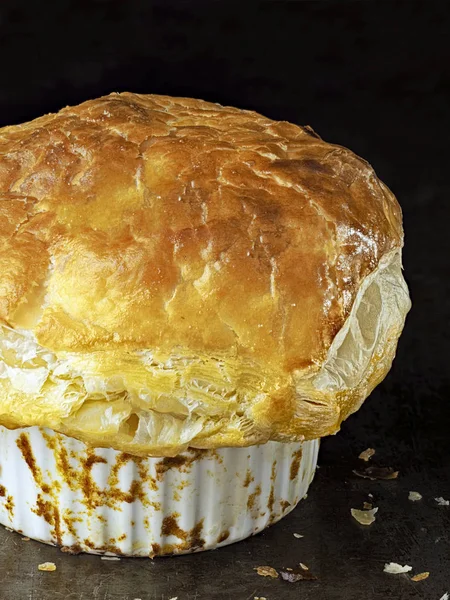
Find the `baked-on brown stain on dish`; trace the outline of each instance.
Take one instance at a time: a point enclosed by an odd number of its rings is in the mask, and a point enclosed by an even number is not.
[[[71,465],[68,453],[66,447],[60,440],[60,436],[54,434],[52,435],[48,434],[44,429],[40,429],[43,437],[49,449],[53,451],[53,455],[56,462],[56,468],[69,488],[74,492],[77,487],[78,473]],[[77,455],[72,451],[72,459],[76,459]]]
[[[87,456],[80,461],[81,465],[81,474],[79,474],[79,479],[85,502],[89,508],[93,509],[96,508],[102,504],[102,492],[94,481],[91,470],[95,464],[107,464],[106,459],[95,454],[94,451],[88,448],[87,451]]]
[[[190,550],[201,549],[205,545],[205,541],[202,537],[203,525],[204,520],[203,518],[189,531],[187,543],[188,545],[187,549]]]
[[[251,510],[255,508],[255,502],[258,497],[261,493],[261,487],[262,486],[258,485],[253,493],[249,495],[247,502],[247,510]]]
[[[36,483],[40,487],[42,487],[43,483],[41,470],[36,463],[36,460],[32,451],[28,435],[25,433],[21,433],[16,442],[17,445],[22,454],[23,457],[29,468]]]
[[[217,540],[218,545],[219,544],[225,541],[229,538],[230,534],[231,533],[227,530],[226,530],[220,534]]]
[[[280,505],[281,507],[283,512],[287,512],[286,511],[291,505],[288,501],[282,500],[280,501]]]
[[[109,475],[106,487],[102,490],[94,480],[92,471],[96,464],[106,466],[107,460],[88,447],[85,453],[73,454],[71,459],[77,463],[77,469],[70,464],[67,451],[59,438],[61,434],[42,432],[48,448],[52,451],[60,480],[53,480],[50,474],[44,475],[32,450],[28,434],[24,432],[18,437],[17,444],[40,492],[37,497],[36,506],[32,509],[35,514],[43,518],[51,527],[51,536],[56,545],[61,546],[63,533],[67,532],[73,536],[77,536],[76,523],[82,521],[84,516],[91,518],[98,507],[106,506],[119,511],[122,503],[132,503],[139,500],[145,508],[151,506],[153,510],[160,510],[160,504],[149,500],[145,491],[145,485],[153,490],[157,489],[156,480],[149,474],[143,458],[121,453],[109,470]],[[80,510],[76,517],[67,508],[61,516],[56,493],[60,491],[62,481],[72,490],[81,492],[85,511]],[[133,480],[127,492],[119,488],[119,470],[130,461],[136,465],[137,479]],[[112,539],[98,551],[111,552],[118,548],[118,543],[125,540],[125,533],[116,540]],[[6,507],[11,515],[14,506],[12,500],[8,498]],[[95,518],[103,522],[107,521],[104,516],[96,513]],[[94,549],[93,541],[85,546]]]
[[[161,529],[161,535],[165,537],[170,536],[174,536],[183,541],[177,544],[166,544],[159,548],[159,552],[163,554],[187,552],[200,549],[205,545],[205,541],[202,537],[203,525],[204,519],[201,519],[191,530],[187,531],[183,530],[179,525],[177,521],[180,515],[178,513],[174,513],[164,518]],[[155,551],[156,544],[153,544],[153,550]],[[154,555],[157,555],[156,551]]]
[[[81,523],[82,521],[81,517],[73,517],[73,511],[69,509],[65,509],[62,516],[62,519],[68,533],[69,533],[76,538],[78,536],[76,528],[74,523]]]
[[[148,483],[155,492],[158,488],[155,478],[149,475],[148,470],[145,464],[145,457],[139,457],[124,453],[120,453],[117,457],[114,465],[112,466],[108,480],[108,486],[111,490],[113,496],[119,501],[131,503],[138,499],[146,506],[149,501],[142,487],[143,483]],[[138,471],[139,479],[132,482],[129,492],[125,494],[119,489],[119,472],[121,468],[130,462],[134,463]],[[158,511],[160,507],[154,506]]]
[[[144,488],[146,484],[153,490],[157,490],[157,483],[154,477],[150,476],[145,465],[145,458],[131,455],[126,453],[120,453],[117,457],[115,462],[110,469],[106,488],[101,490],[95,482],[92,476],[92,470],[96,464],[107,464],[106,458],[96,454],[94,450],[88,448],[86,456],[82,458],[80,463],[81,469],[76,469],[71,466],[66,449],[63,444],[58,441],[58,433],[51,435],[44,431],[44,436],[47,445],[53,452],[59,474],[72,491],[82,489],[85,503],[89,509],[94,509],[100,506],[116,507],[122,502],[131,503],[139,500],[145,506],[152,505],[155,510],[160,510],[160,503],[150,503]],[[130,462],[135,464],[138,477],[132,481],[128,491],[123,491],[119,486],[119,473],[121,468]],[[80,459],[76,455],[72,459]]]
[[[149,475],[145,466],[143,458],[133,456],[123,453],[118,456],[115,463],[111,468],[106,488],[100,489],[94,481],[91,472],[93,465],[100,463],[105,464],[107,463],[106,459],[95,454],[92,450],[88,450],[88,455],[86,459],[81,461],[82,467],[82,472],[78,475],[86,504],[89,508],[93,509],[103,505],[113,508],[118,506],[124,502],[130,504],[136,501],[140,501],[144,506],[148,506],[152,505],[155,510],[160,510],[160,503],[150,503],[150,502],[144,490],[144,484],[149,485],[152,489],[156,489],[156,483],[154,478]],[[132,481],[128,491],[124,491],[119,488],[119,472],[121,467],[131,460],[137,467],[139,478]]]
[[[161,481],[164,475],[168,470],[173,469],[178,469],[186,465],[187,458],[183,456],[176,456],[174,457],[166,457],[161,460],[158,464],[156,468],[157,476],[158,480]]]
[[[33,512],[44,519],[51,527],[52,541],[69,553],[77,553],[90,548],[100,553],[109,552],[121,555],[119,544],[127,538],[125,533],[116,538],[112,538],[100,547],[87,537],[81,544],[63,546],[62,540],[65,534],[78,537],[76,524],[86,518],[106,521],[105,517],[97,512],[98,508],[104,506],[120,511],[122,504],[138,501],[146,508],[161,510],[160,504],[149,500],[145,489],[158,490],[157,480],[149,474],[145,458],[123,453],[118,454],[113,464],[108,465],[107,459],[88,447],[84,452],[69,454],[64,450],[60,433],[42,432],[47,445],[54,457],[59,479],[53,480],[51,474],[38,465],[38,461],[31,448],[30,440],[27,433],[22,433],[18,439],[17,444],[27,464],[40,491]],[[180,553],[202,548],[205,542],[202,536],[203,520],[199,521],[190,531],[184,531],[178,524],[179,513],[174,513],[163,520],[162,529],[163,535],[176,537],[181,541],[175,544],[167,544],[154,554]],[[181,461],[177,461],[177,466],[172,462],[159,461],[160,469],[158,479],[162,480],[162,476],[169,469],[175,469],[181,473],[188,471],[198,459],[207,456],[215,460],[219,458],[216,452],[194,449]],[[84,510],[79,510],[75,516],[72,510],[65,509],[61,515],[57,495],[64,483],[73,491],[81,492]],[[128,491],[120,489],[120,469],[131,462],[136,467],[136,479],[132,481]],[[105,488],[101,489],[94,479],[93,470],[98,465],[109,470]],[[144,525],[147,529],[151,526],[148,517],[144,517]],[[187,482],[183,479],[178,487],[183,490]]]
[[[166,517],[163,520],[161,528],[161,536],[168,536],[173,535],[179,538],[179,539],[186,540],[188,535],[185,531],[180,528],[176,519],[180,517],[179,513],[174,513]]]
[[[83,543],[89,548],[103,554],[106,553],[111,553],[119,556],[123,556],[123,554],[119,547],[116,544],[116,540],[112,537],[107,543],[100,546],[95,545],[92,541],[86,538]]]
[[[269,523],[272,523],[279,516],[273,513],[273,511],[275,500],[274,490],[275,486],[276,472],[276,467],[277,463],[275,460],[272,465],[271,474],[271,487],[267,506],[270,516]]]
[[[189,456],[185,455],[182,456],[168,457],[163,458],[156,466],[157,479],[160,481],[164,475],[168,470],[175,469],[182,473],[188,472],[192,466],[194,462],[200,458],[210,457],[219,459],[220,458],[217,453],[211,450],[206,450],[190,448],[185,452],[189,453]]]
[[[80,544],[78,543],[77,543],[70,546],[63,546],[60,548],[62,552],[74,555],[80,554],[84,552],[84,550]]]
[[[153,559],[153,558],[162,554],[162,552],[161,545],[156,543],[152,543],[152,550],[150,554],[149,553],[149,558]]]
[[[293,480],[297,478],[299,471],[302,455],[302,450],[300,447],[300,449],[296,451],[293,455],[290,470],[290,479]]]
[[[247,469],[246,476],[243,486],[246,488],[247,487],[254,481],[254,478],[250,469]]]
[[[15,506],[14,501],[12,496],[8,495],[6,498],[5,507],[9,515],[9,518],[12,520],[14,516],[14,510]]]
[[[5,497],[6,495],[6,488],[2,485],[0,485],[0,497]]]
[[[272,464],[271,477],[271,488],[268,501],[268,505],[267,506],[270,513],[274,512],[273,511],[274,503],[275,500],[274,495],[274,490],[276,475],[276,466],[277,462],[276,461]]]
[[[186,488],[190,486],[191,484],[188,479],[183,479],[177,487],[177,489],[181,491]]]
[[[53,527],[52,534],[57,545],[62,546],[61,527],[61,520],[59,507],[50,501],[44,500],[41,495],[38,495],[36,503],[36,508],[32,509],[35,514],[44,518],[47,523]]]

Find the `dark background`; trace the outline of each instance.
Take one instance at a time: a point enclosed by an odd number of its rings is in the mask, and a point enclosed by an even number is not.
[[[307,499],[291,515],[261,535],[228,548],[199,555],[151,561],[134,559],[108,563],[91,556],[69,557],[33,542],[24,544],[16,534],[0,531],[0,600],[33,599],[156,600],[251,599],[258,595],[274,600],[297,598],[335,600],[439,598],[450,588],[450,507],[438,507],[433,497],[450,498],[449,276],[450,2],[385,1],[249,2],[156,2],[61,0],[56,4],[2,1],[0,5],[0,125],[18,123],[115,90],[190,96],[256,110],[272,118],[311,125],[325,140],[342,144],[368,159],[399,199],[403,209],[406,240],[403,264],[414,302],[393,369],[360,411],[345,423],[339,435],[323,441],[317,475]],[[368,446],[376,448],[375,464],[395,467],[401,472],[397,481],[373,482],[356,478],[352,473],[358,454]],[[253,570],[254,565],[292,566],[302,560],[321,580],[291,584],[260,578]],[[377,522],[369,528],[360,527],[350,517],[350,507],[360,507],[370,491],[379,510]],[[429,580],[414,584],[404,576],[383,574],[383,564],[392,561],[412,565],[415,573],[430,570]],[[37,573],[36,566],[45,560],[53,560],[59,566],[55,574]],[[415,505],[407,500],[409,489],[421,492],[425,499]],[[292,537],[294,531],[306,535],[301,541]]]

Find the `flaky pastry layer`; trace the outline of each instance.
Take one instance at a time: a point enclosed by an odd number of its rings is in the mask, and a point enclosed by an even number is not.
[[[188,447],[211,448],[223,446],[242,446],[265,442],[271,439],[283,441],[317,438],[335,432],[343,419],[356,409],[389,369],[395,352],[396,343],[409,305],[408,291],[402,275],[399,254],[395,253],[385,258],[380,266],[363,283],[348,320],[335,339],[321,368],[310,375],[295,370],[290,376],[232,356],[161,355],[158,351],[144,350],[129,352],[111,350],[94,352],[51,352],[38,344],[32,333],[0,326],[0,413],[3,424],[11,427],[39,425],[53,428],[98,446],[112,446],[133,453],[160,456],[176,455]]]

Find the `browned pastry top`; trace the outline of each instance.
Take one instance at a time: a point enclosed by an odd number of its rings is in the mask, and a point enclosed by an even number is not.
[[[0,369],[0,423],[10,426],[42,424],[97,444],[156,454],[174,454],[188,445],[206,447],[314,437],[335,431],[343,417],[354,410],[388,370],[410,301],[400,270],[402,239],[401,211],[395,198],[367,163],[343,147],[325,143],[309,128],[271,120],[256,113],[190,99],[125,93],[109,95],[24,124],[0,129],[0,320],[5,340]],[[372,301],[365,318],[374,332],[385,328],[383,340],[376,332],[362,376],[332,392],[329,384],[318,388],[316,378],[329,368],[333,340],[358,311],[354,300],[380,274],[391,277],[391,301]],[[24,361],[22,352],[32,344],[36,356]],[[35,380],[38,372],[40,386],[22,382]],[[355,348],[353,362],[361,360]]]

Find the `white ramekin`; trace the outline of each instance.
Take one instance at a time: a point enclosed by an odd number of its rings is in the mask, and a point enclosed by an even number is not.
[[[247,448],[228,448],[211,451],[190,450],[174,458],[138,458],[110,449],[92,449],[82,442],[47,429],[35,427],[11,430],[0,426],[0,523],[36,540],[59,546],[66,552],[153,557],[159,555],[184,553],[210,549],[236,542],[260,531],[289,513],[305,495],[316,468],[318,441],[285,444],[274,442]]]

